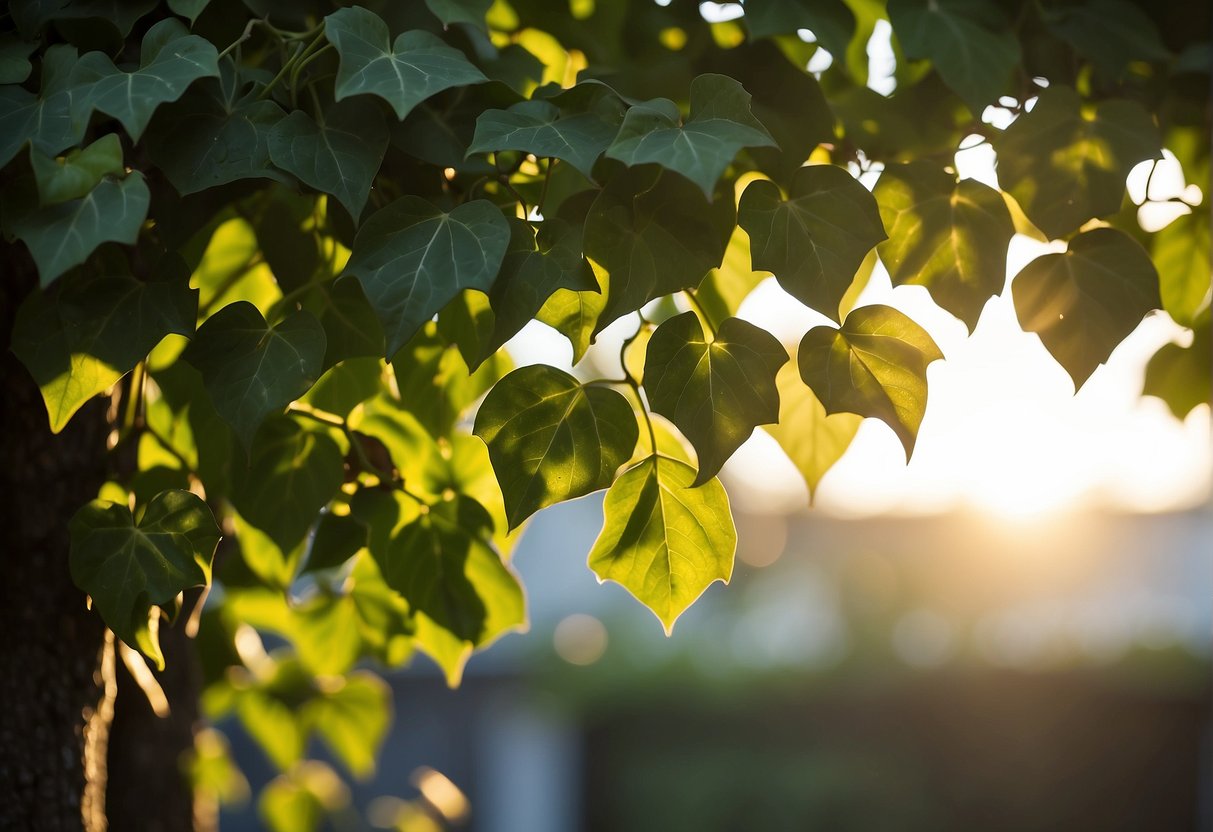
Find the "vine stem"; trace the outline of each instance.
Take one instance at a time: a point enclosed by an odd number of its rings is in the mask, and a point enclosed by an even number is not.
[[[696,296],[693,290],[688,289],[683,292],[705,323],[715,339],[718,332],[717,327],[715,323]]]
[[[549,188],[553,168],[559,161],[549,156],[539,200],[535,208],[536,214],[543,216],[543,207],[545,203]]]
[[[657,455],[657,445],[651,417],[640,390],[640,385],[634,378],[628,377],[629,386],[632,390],[637,402],[640,414],[642,415],[646,426],[650,441],[650,447],[653,455]]]

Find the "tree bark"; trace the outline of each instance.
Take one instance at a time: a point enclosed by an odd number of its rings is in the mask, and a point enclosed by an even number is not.
[[[0,830],[105,830],[104,790],[107,742],[113,687],[113,652],[100,618],[87,609],[85,595],[70,581],[68,521],[78,507],[95,496],[106,475],[106,401],[88,403],[59,435],[51,434],[39,389],[8,348],[15,309],[36,281],[27,254],[0,243],[0,260],[6,267],[0,286],[0,399]]]

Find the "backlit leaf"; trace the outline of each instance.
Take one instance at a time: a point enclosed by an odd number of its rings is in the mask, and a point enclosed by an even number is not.
[[[1207,308],[1194,325],[1192,342],[1186,348],[1174,343],[1163,344],[1147,364],[1142,394],[1162,399],[1177,419],[1184,419],[1196,406],[1213,402],[1213,341],[1211,337],[1210,314]]]
[[[1159,277],[1162,305],[1175,321],[1185,326],[1191,326],[1200,310],[1207,307],[1211,284],[1210,249],[1210,218],[1208,210],[1200,210],[1177,218],[1153,236],[1152,255]]]

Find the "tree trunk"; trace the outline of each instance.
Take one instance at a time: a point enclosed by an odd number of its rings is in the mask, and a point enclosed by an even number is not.
[[[72,584],[68,566],[68,522],[76,509],[93,497],[104,480],[107,426],[105,401],[89,402],[58,436],[51,434],[38,387],[8,349],[14,311],[35,280],[25,253],[0,244],[5,273],[0,289],[0,420],[0,692],[0,830],[103,830],[105,767],[108,730],[113,701],[113,649],[100,618],[86,608],[85,595]]]

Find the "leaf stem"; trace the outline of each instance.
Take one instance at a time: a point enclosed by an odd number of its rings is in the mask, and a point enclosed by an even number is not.
[[[557,164],[558,160],[548,156],[548,163],[546,169],[541,191],[538,202],[534,210],[537,215],[543,217],[543,207],[545,203],[549,188],[553,167]]]
[[[693,290],[688,289],[683,292],[699,315],[706,324],[714,339],[718,332],[716,324],[696,296]]]
[[[294,63],[305,48],[295,44],[291,56],[285,61],[277,74],[267,84],[262,90],[258,96],[258,100],[262,100],[270,96],[273,90],[281,80],[287,76],[293,68]]]
[[[640,388],[640,384],[628,375],[629,386],[632,390],[637,402],[639,412],[643,417],[647,430],[650,441],[650,447],[653,455],[657,455],[657,445],[651,417],[643,398]]]
[[[143,400],[146,378],[146,359],[137,363],[131,374],[128,390],[128,394],[123,417],[123,432],[128,432],[137,425]]]

